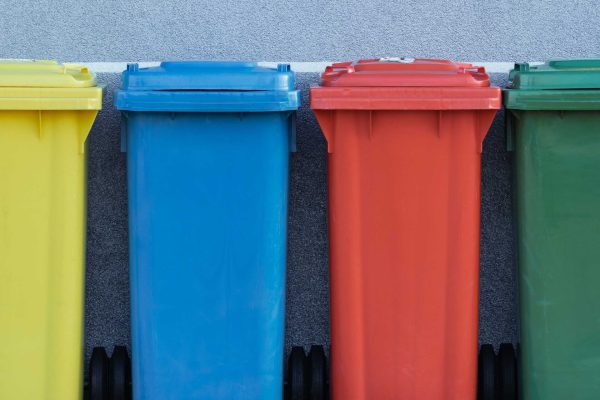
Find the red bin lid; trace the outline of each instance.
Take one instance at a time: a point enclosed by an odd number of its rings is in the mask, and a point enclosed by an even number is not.
[[[370,59],[351,62],[336,63],[327,67],[322,76],[321,86],[332,87],[456,87],[490,87],[489,77],[484,68],[465,63],[454,62],[446,60],[403,58],[383,58],[381,59]]]
[[[363,59],[356,62],[335,63],[327,67],[321,76],[321,86],[311,88],[311,109],[408,110],[440,110],[499,109],[501,105],[501,93],[499,88],[491,87],[489,76],[483,67],[446,60],[403,58]]]

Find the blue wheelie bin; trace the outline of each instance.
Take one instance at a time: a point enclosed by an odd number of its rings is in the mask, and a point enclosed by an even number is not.
[[[270,68],[247,62],[164,62],[158,67],[144,68],[132,63],[122,75],[122,87],[115,95],[115,102],[123,117],[122,148],[127,152],[132,340],[132,375],[134,399],[155,400],[186,400],[281,399],[283,389],[283,354],[289,153],[295,148],[295,112],[299,105],[299,92],[295,90],[295,76],[288,64]]]

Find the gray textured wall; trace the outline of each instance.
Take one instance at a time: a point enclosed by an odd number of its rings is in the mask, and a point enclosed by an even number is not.
[[[445,0],[413,1],[353,0],[221,1],[103,0],[93,2],[37,0],[4,0],[0,23],[0,58],[43,58],[67,61],[143,61],[194,59],[289,61],[347,60],[388,55],[422,56],[486,61],[542,60],[554,57],[591,57],[600,55],[600,13],[596,0],[574,0],[567,4],[558,0],[449,1]],[[89,139],[89,210],[86,321],[86,345],[88,356],[90,346],[129,342],[129,325],[127,263],[127,227],[125,158],[119,151],[119,116],[112,108],[112,92],[119,84],[118,74],[100,74],[99,78],[107,87],[105,103]],[[318,81],[318,74],[306,73],[298,76],[305,102],[299,113],[298,151],[292,158],[289,229],[287,344],[328,343],[328,294],[326,209],[326,147],[318,126],[306,104],[308,86]],[[512,234],[510,154],[505,151],[502,114],[496,120],[484,144],[482,186],[481,312],[480,337],[483,342],[516,341],[514,238]],[[495,85],[505,85],[506,74],[493,75]]]
[[[495,0],[281,0],[99,0],[86,2],[79,0],[4,0],[0,19],[1,57],[42,57],[84,61],[129,61],[175,59],[244,59],[302,61],[314,61],[388,55],[422,55],[486,61],[536,60],[551,57],[591,56],[600,52],[599,27],[600,8],[596,0]]]

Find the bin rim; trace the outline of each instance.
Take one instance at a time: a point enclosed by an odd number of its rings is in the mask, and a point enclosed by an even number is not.
[[[0,110],[77,110],[98,110],[102,109],[102,103],[104,88],[103,84],[92,87],[80,88],[49,88],[27,87],[0,87]]]
[[[459,87],[331,87],[315,86],[310,88],[310,108],[314,110],[498,110],[502,107],[501,89],[497,87],[469,88]]]
[[[116,90],[114,106],[120,111],[147,112],[263,112],[296,111],[300,105],[300,94],[299,90],[283,91],[138,91]]]
[[[512,89],[503,89],[503,104],[508,110],[555,111],[600,110],[600,90],[596,89],[586,90],[578,89],[564,90],[534,90]]]

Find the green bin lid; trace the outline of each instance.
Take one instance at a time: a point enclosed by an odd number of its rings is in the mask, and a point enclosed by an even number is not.
[[[503,102],[507,109],[522,110],[600,110],[600,59],[590,59],[586,60],[554,60],[541,64],[517,63],[509,75],[509,87],[503,91]]]
[[[510,88],[524,90],[579,89],[600,89],[600,59],[583,59],[581,60],[554,60],[538,65],[531,65],[528,63],[519,63],[515,64],[515,68],[510,72],[509,81]]]

